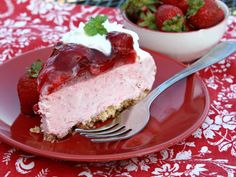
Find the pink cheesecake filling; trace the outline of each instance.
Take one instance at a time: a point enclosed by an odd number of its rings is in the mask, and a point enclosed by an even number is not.
[[[111,70],[96,76],[87,76],[90,78],[85,78],[81,77],[66,84],[58,90],[48,95],[41,95],[40,100],[38,104],[40,113],[42,117],[41,122],[41,128],[44,133],[56,135],[56,136],[61,138],[68,134],[69,130],[78,123],[83,123],[89,121],[100,113],[106,110],[110,105],[119,106],[124,101],[128,99],[134,99],[138,97],[146,90],[150,90],[155,79],[156,67],[153,59],[150,55],[146,55],[142,60],[138,60],[134,63],[115,67]]]

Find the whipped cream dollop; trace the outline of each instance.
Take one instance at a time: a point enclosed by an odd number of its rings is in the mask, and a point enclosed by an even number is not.
[[[111,53],[111,45],[110,40],[106,39],[106,35],[102,35],[98,34],[91,36],[87,35],[84,30],[85,23],[81,22],[79,25],[79,27],[68,32],[62,37],[62,42],[65,43],[74,43],[86,46],[86,47],[91,48],[98,50],[102,52],[106,55],[110,55]],[[123,28],[123,25],[119,24],[116,22],[109,22],[109,20],[106,20],[103,24],[107,31],[108,32],[114,32],[114,31],[126,33],[131,35],[133,39],[133,46],[135,51],[136,51],[138,59],[144,58],[148,55],[150,55],[150,54],[141,49],[140,49],[138,41],[139,39],[138,34],[130,30]]]

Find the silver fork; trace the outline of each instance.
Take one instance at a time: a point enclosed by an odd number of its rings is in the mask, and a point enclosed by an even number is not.
[[[213,64],[218,62],[231,54],[236,51],[236,42],[230,41],[225,41],[215,46],[209,53],[198,60],[173,76],[154,89],[152,91],[148,96],[138,103],[122,112],[118,117],[114,119],[111,123],[96,129],[86,130],[77,128],[75,131],[86,137],[91,138],[91,142],[107,142],[120,140],[129,138],[140,132],[147,124],[149,120],[150,116],[150,108],[151,104],[159,94],[178,81],[192,74]]]

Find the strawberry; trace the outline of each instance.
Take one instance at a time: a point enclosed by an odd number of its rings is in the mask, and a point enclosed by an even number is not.
[[[197,5],[194,1],[189,4],[189,9],[187,13],[189,23],[197,29],[207,28],[213,26],[217,24],[224,19],[224,13],[222,9],[218,7],[217,2],[216,4],[215,0],[198,0]]]
[[[19,80],[17,85],[17,89],[20,103],[21,107],[21,111],[23,114],[30,115],[34,115],[33,106],[38,102],[39,98],[39,94],[37,90],[37,77],[39,72],[42,68],[42,64],[39,60],[35,62],[28,71],[28,72],[23,75]]]
[[[185,27],[185,30],[183,31],[194,31],[195,30],[194,27],[185,20],[185,25],[184,23]]]
[[[138,21],[137,24],[142,27],[150,29],[155,30],[157,29],[155,21],[155,16],[152,12],[148,11],[145,13],[141,13]]]
[[[156,13],[155,11],[156,24],[158,29],[162,31],[171,32],[179,32],[184,31],[185,27],[184,22],[185,24],[185,20],[183,12],[178,7],[171,5],[166,5],[164,4],[157,8]]]
[[[146,13],[148,11],[155,12],[156,8],[156,5],[160,2],[157,0],[128,0],[122,5],[121,9],[124,10],[128,18],[132,21],[136,23],[138,20],[141,13]]]
[[[181,9],[184,14],[187,12],[188,8],[188,0],[162,0],[160,1],[164,3],[162,4],[166,4],[173,5]]]
[[[28,115],[32,115],[34,114],[33,107],[38,101],[39,99],[39,94],[37,90],[37,80],[36,78],[32,78],[27,75],[29,74],[26,74],[22,76],[18,82],[17,89],[20,102],[21,108],[21,112],[24,114]]]

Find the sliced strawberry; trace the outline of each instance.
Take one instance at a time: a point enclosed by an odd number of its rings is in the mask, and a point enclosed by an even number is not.
[[[164,3],[162,4],[166,4],[173,5],[181,9],[184,14],[187,12],[188,8],[188,0],[162,0],[160,1]]]
[[[190,6],[193,8],[189,8],[188,12],[187,12],[189,20],[188,19],[189,23],[197,29],[207,28],[213,26],[217,24],[224,19],[224,12],[221,8],[220,9],[215,1],[216,0],[198,0],[198,7],[199,7],[200,4],[200,8],[193,7],[195,6],[193,5]]]
[[[18,82],[17,89],[20,103],[21,107],[21,111],[23,114],[30,115],[34,115],[33,106],[38,102],[39,98],[39,94],[37,90],[37,78],[33,78],[28,76],[30,75],[26,74],[22,76]]]
[[[185,27],[184,22],[185,24],[185,20],[183,12],[178,7],[171,5],[166,5],[164,4],[157,8],[156,13],[155,11],[156,24],[158,29],[162,31],[171,32],[179,32],[184,31]]]

